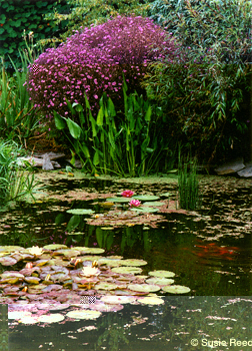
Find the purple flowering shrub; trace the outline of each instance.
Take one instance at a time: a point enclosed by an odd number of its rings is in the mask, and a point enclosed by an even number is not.
[[[97,114],[99,107],[98,102],[104,91],[111,98],[117,110],[124,107],[122,88],[124,75],[128,88],[128,94],[135,91],[146,96],[145,91],[139,84],[148,70],[148,63],[160,60],[161,61],[165,58],[171,63],[177,59],[180,47],[167,32],[163,31],[159,25],[154,25],[152,20],[140,16],[118,17],[98,26],[84,29],[80,32],[76,31],[74,35],[67,39],[66,43],[62,43],[56,49],[50,48],[40,55],[29,69],[28,82],[28,88],[30,99],[48,118],[53,120],[53,110],[57,111],[61,116],[68,117],[69,115],[66,99],[73,103],[79,103],[86,109],[85,92],[88,99],[93,116]],[[70,116],[74,120],[75,116]]]

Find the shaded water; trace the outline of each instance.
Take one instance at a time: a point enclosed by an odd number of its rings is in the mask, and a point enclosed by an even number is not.
[[[95,209],[96,213],[107,212],[98,205],[103,200],[83,200],[63,201],[56,201],[33,204],[26,204],[2,214],[0,245],[19,245],[25,247],[36,245],[42,246],[53,243],[65,244],[71,246],[101,247],[105,249],[103,256],[112,255],[121,255],[125,258],[137,258],[146,260],[149,264],[143,267],[143,275],[152,270],[166,270],[173,271],[176,275],[176,284],[188,286],[191,290],[190,295],[201,296],[209,295],[220,296],[243,296],[252,294],[252,288],[250,283],[252,275],[251,266],[251,202],[251,182],[247,181],[246,186],[238,180],[230,177],[231,181],[222,183],[220,178],[209,184],[205,182],[202,201],[201,217],[175,213],[163,214],[164,222],[158,223],[157,228],[147,227],[143,225],[127,226],[108,230],[104,230],[96,226],[88,225],[85,220],[88,216],[73,216],[65,211],[70,208],[88,208]],[[140,194],[145,189],[154,194],[170,190],[174,199],[176,195],[176,186],[163,184],[143,185],[123,184],[119,185],[110,181],[87,180],[77,182],[72,179],[48,183],[48,190],[57,189],[58,193],[67,193],[66,187],[71,190],[77,187],[90,192],[116,193],[120,190],[131,188]],[[17,264],[15,269],[22,269]],[[3,266],[2,271],[7,269]]]
[[[23,325],[14,320],[10,312],[9,327],[9,351],[32,351],[40,349],[63,351],[80,350],[139,351],[164,350],[195,350],[213,348],[220,350],[249,350],[252,345],[252,341],[250,329],[251,325],[251,297],[245,297],[241,299],[234,297],[179,297],[173,296],[164,298],[164,304],[157,306],[124,305],[123,309],[117,312],[103,313],[97,320],[74,320],[66,316],[67,312],[78,307],[68,307],[58,311],[49,311],[59,313],[66,318],[62,322],[49,324],[41,323],[34,325]],[[12,310],[10,305],[9,310]]]

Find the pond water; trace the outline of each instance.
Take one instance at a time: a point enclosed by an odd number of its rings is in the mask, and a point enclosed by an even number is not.
[[[110,208],[101,206],[107,197],[117,194],[126,189],[134,190],[137,194],[150,193],[154,195],[159,195],[169,192],[171,201],[176,199],[177,185],[175,181],[140,184],[114,182],[110,180],[88,179],[72,179],[68,177],[61,179],[51,178],[44,173],[44,193],[37,203],[23,203],[3,213],[0,223],[1,234],[0,239],[0,245],[19,245],[23,247],[30,247],[34,245],[42,246],[53,243],[71,246],[100,247],[106,250],[102,256],[121,255],[125,259],[142,259],[147,261],[147,265],[142,267],[143,275],[154,270],[167,270],[175,273],[176,284],[189,287],[191,296],[247,296],[252,294],[251,280],[252,276],[251,263],[251,240],[252,214],[251,181],[232,177],[201,177],[202,207],[198,213],[180,213],[175,210],[170,213],[162,213],[158,221],[141,224],[134,222],[130,219],[119,224],[111,221],[112,225],[107,222],[101,226],[88,224],[87,219],[90,215],[75,215],[65,212],[69,209],[92,209],[100,216],[107,214]],[[1,267],[1,272],[12,269],[19,270],[25,266],[17,264],[16,266]]]
[[[9,305],[9,347],[3,350],[16,351],[53,350],[61,351],[82,350],[136,351],[167,350],[190,350],[214,348],[220,350],[237,350],[242,351],[251,349],[252,344],[251,331],[251,297],[240,298],[232,297],[215,297],[211,296],[201,297],[172,296],[163,298],[164,304],[156,306],[147,306],[127,304],[123,305],[124,308],[115,312],[104,312],[97,318],[93,320],[86,320],[70,317],[70,313],[75,312],[80,313],[80,307],[64,306],[57,308],[51,305],[50,316],[61,316],[61,322],[39,322],[34,325],[26,325],[18,320],[17,313],[25,313],[13,309],[13,305]],[[45,316],[48,311],[44,307],[34,305],[31,313],[37,316]],[[5,331],[5,341],[7,340]]]

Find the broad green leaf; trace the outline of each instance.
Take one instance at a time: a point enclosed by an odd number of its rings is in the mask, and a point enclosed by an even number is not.
[[[96,150],[95,154],[93,158],[93,162],[94,166],[100,165],[99,164],[100,160],[99,159],[99,154],[97,150]]]
[[[81,134],[82,130],[78,124],[73,121],[69,118],[67,119],[67,123],[71,136],[75,139],[79,139],[79,138]]]
[[[148,108],[148,109],[145,115],[145,120],[148,122],[152,119],[150,118],[152,113],[150,104]]]
[[[64,121],[62,117],[55,111],[53,111],[54,115],[55,123],[57,129],[61,130],[65,128],[65,126],[66,126]]]
[[[97,118],[97,125],[99,126],[103,126],[103,124],[104,110],[103,105],[99,110]]]

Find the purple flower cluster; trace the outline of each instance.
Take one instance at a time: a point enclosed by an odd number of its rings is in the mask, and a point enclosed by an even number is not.
[[[66,100],[79,103],[85,108],[85,93],[87,97],[94,116],[99,111],[99,99],[105,91],[116,105],[116,99],[122,99],[123,73],[127,84],[132,91],[140,89],[140,81],[146,73],[148,63],[153,61],[166,59],[171,63],[178,58],[179,45],[158,25],[154,25],[152,20],[140,17],[119,17],[95,27],[86,28],[70,37],[56,49],[50,48],[40,55],[30,68],[27,85],[30,97],[34,104],[52,119],[54,109],[63,116],[67,117],[69,113]]]

